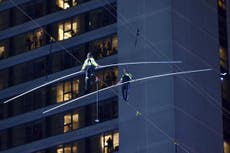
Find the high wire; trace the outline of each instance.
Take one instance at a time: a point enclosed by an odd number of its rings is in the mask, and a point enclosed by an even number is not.
[[[71,100],[66,102],[66,103],[61,104],[45,111],[42,113],[44,114],[57,109],[71,103],[84,98],[95,94],[98,92],[100,92],[113,88],[117,87],[129,82],[130,83],[132,83],[142,81],[144,80],[157,78],[170,76],[186,74],[202,72],[209,71],[213,70],[211,69],[197,69],[199,70],[194,70],[178,72],[168,73],[156,75],[145,77],[137,79],[132,80],[127,82],[121,83],[107,87],[93,92],[82,96]]]
[[[51,81],[45,83],[29,90],[20,94],[9,99],[3,102],[5,104],[11,101],[23,96],[36,90],[51,84],[65,79],[73,76],[78,74],[82,74],[85,72],[81,71],[77,71],[77,72],[72,73],[58,78]],[[128,65],[132,65],[149,64],[164,64],[171,63],[169,64],[179,63],[183,63],[180,61],[152,61],[154,62],[148,61],[150,62],[145,61],[143,62],[132,62],[120,63],[107,65],[101,66],[97,69],[100,69],[110,67],[119,66]]]

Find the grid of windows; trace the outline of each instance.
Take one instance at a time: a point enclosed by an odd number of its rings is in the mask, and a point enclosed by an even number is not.
[[[19,84],[28,81],[44,76],[70,68],[79,65],[79,62],[78,62],[65,52],[63,51],[64,52],[60,52],[49,55],[45,57],[39,58],[35,60],[28,62],[20,64],[14,66],[4,70],[0,70],[0,90],[5,88]],[[92,51],[93,55],[94,55],[95,59],[100,59],[113,55],[117,53],[117,37],[115,36],[111,36],[109,37],[108,37],[97,40],[69,49],[74,56],[79,58],[83,62],[88,51]],[[107,43],[107,45],[102,46],[104,45],[102,44]],[[9,80],[13,80],[8,83]],[[23,71],[26,69],[28,71]],[[111,46],[109,45],[111,42]]]
[[[25,13],[31,17],[31,18],[36,19],[43,16],[60,11],[64,9],[67,9],[83,3],[91,1],[92,0],[41,0],[33,0],[26,3],[19,5],[19,6]],[[16,8],[11,8],[0,12],[0,18],[1,16],[0,25],[0,31],[8,28],[11,27],[30,21],[30,19],[26,16],[19,10]],[[2,0],[1,0],[0,3],[4,1]]]
[[[6,51],[4,58],[6,58],[20,54],[24,53],[27,51],[42,47],[51,43],[50,39],[51,41],[50,35],[56,40],[60,41],[74,37],[89,31],[97,29],[104,26],[112,24],[116,22],[116,18],[107,11],[109,11],[114,10],[111,8],[98,8],[100,9],[93,10],[81,15],[51,24],[44,26],[41,28],[35,29],[26,33],[20,34],[16,36],[9,38],[0,41],[0,44],[5,46],[5,53]],[[101,22],[97,22],[90,24],[91,20],[95,20],[95,18]],[[44,32],[48,30],[49,34],[48,36],[46,32]]]
[[[6,118],[21,114],[38,109],[39,108],[52,104],[64,102],[71,99],[75,98],[84,94],[84,80],[83,76],[78,76],[78,77],[64,81],[48,87],[40,89],[30,94],[26,95],[11,102],[6,104],[3,104],[1,108],[5,111],[1,114],[2,119],[6,119]],[[101,82],[99,85],[99,89],[106,87],[108,85],[116,84],[118,76],[118,70],[115,66],[114,68],[105,70],[103,70],[96,72],[96,74],[104,83]]]
[[[98,29],[116,22],[116,18],[108,12],[114,12],[115,16],[117,11],[107,5],[106,8],[98,8],[70,18],[64,19],[24,33],[18,34],[4,40],[0,40],[0,60],[4,60],[7,58],[28,52],[43,50],[43,48],[49,48],[49,55],[38,58],[25,63],[21,63],[8,68],[0,70],[0,91],[10,87],[54,73],[62,71],[80,65],[65,52],[61,51],[52,54],[53,44],[52,38],[58,41],[63,41],[67,42],[72,40],[67,40],[89,31]],[[99,112],[97,112],[95,103],[72,109],[68,111],[49,116],[36,120],[11,127],[0,131],[0,151],[9,149],[31,143],[40,140],[63,134],[89,126],[118,118],[118,101],[117,97],[112,97],[99,103]],[[82,75],[71,79],[65,80],[37,90],[33,92],[6,104],[0,103],[0,119],[4,120],[13,117],[45,107],[52,104],[61,103],[83,95],[84,93],[84,76]],[[46,150],[39,151],[36,153],[44,153],[46,152],[61,153],[98,152],[108,153],[113,150],[118,150],[119,146],[119,136],[118,131],[112,131],[78,141],[66,144],[62,144]],[[62,10],[68,9],[89,1],[91,0],[34,0],[19,5],[20,8],[33,19],[37,19],[46,15]],[[71,53],[83,62],[86,56],[87,52],[91,51],[96,59],[101,59],[117,53],[117,39],[116,34],[95,40],[68,49]],[[14,7],[0,12],[0,31],[4,30],[11,27],[31,21],[29,17],[25,16],[18,8]],[[118,67],[111,68],[97,71],[96,74],[104,83],[99,83],[99,89],[117,83]],[[95,120],[98,116],[101,122],[96,124]],[[50,34],[48,36],[46,30]],[[115,8],[115,2],[113,5]]]
[[[54,136],[65,133],[96,124],[95,120],[96,118],[96,103],[77,108],[69,111],[51,116],[35,121],[21,125],[18,125],[14,127],[4,130],[0,132],[0,141],[2,142],[0,145],[0,150],[5,150],[5,149],[29,143],[52,136]],[[99,107],[100,113],[99,115],[100,123],[106,121],[113,119],[118,117],[118,106],[117,97],[113,97],[111,98],[100,102]],[[103,136],[103,140],[102,145],[105,146],[105,151],[108,146],[108,138],[111,137],[114,145],[114,149],[119,145],[118,140],[118,136],[119,135],[115,134],[108,133]]]

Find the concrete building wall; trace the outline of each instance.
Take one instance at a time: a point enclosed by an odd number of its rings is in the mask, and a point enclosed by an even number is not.
[[[171,153],[174,152],[174,146],[171,137],[173,138],[175,129],[174,121],[173,98],[173,77],[164,77],[166,78],[152,79],[131,84],[130,98],[127,104],[121,97],[119,100],[119,112],[120,152],[124,153],[145,152]],[[138,61],[161,61],[170,60],[173,58],[172,47],[172,33],[171,10],[171,0],[163,0],[159,1],[155,0],[118,0],[117,4],[118,10],[118,56],[119,62]],[[152,75],[172,72],[173,69],[167,64],[154,64],[148,65],[127,66],[128,71],[132,73],[135,79]],[[136,116],[136,110],[140,111],[143,114],[140,116]],[[120,74],[122,71],[122,67],[120,67]],[[139,28],[139,37],[137,32]]]
[[[117,4],[118,10],[118,47],[119,51],[118,56],[119,62],[138,61],[150,61],[181,60],[183,63],[175,65],[164,64],[127,66],[128,71],[133,74],[135,79],[151,75],[167,73],[174,71],[180,71],[209,68],[214,69],[211,71],[185,75],[164,77],[131,84],[130,98],[127,104],[120,96],[119,103],[119,114],[120,152],[124,153],[137,152],[156,152],[160,153],[181,152],[196,152],[203,153],[208,152],[212,153],[223,152],[222,118],[220,94],[219,65],[218,38],[218,29],[216,1],[184,0],[163,0],[159,1],[155,0],[118,0]],[[141,112],[142,116],[136,116],[136,110]],[[179,145],[173,144],[174,139]],[[123,67],[120,67],[121,74]]]
[[[212,153],[223,152],[222,116],[220,95],[221,83],[219,79],[219,60],[218,27],[217,1],[186,0],[182,2],[181,0],[173,0],[172,18],[173,28],[173,48],[174,58],[182,60],[183,62],[178,69],[184,70],[209,68],[213,69],[212,71],[186,75],[175,77],[174,84],[175,119],[176,139],[184,148],[190,152],[198,152],[203,153],[207,152]],[[177,147],[179,152],[185,152],[181,147]]]

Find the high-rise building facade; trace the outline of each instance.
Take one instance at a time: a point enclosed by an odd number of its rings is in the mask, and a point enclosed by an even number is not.
[[[230,111],[229,94],[229,52],[230,41],[228,37],[230,33],[230,3],[225,0],[96,0],[1,0],[0,5],[0,125],[0,152],[5,153],[141,153],[189,153],[230,153],[229,126]],[[85,97],[84,80],[83,71],[40,88],[6,103],[8,99],[64,76],[79,72],[88,52],[92,53],[99,65],[106,65],[114,63],[150,61],[158,61],[163,63],[102,67],[96,70],[96,75],[99,79],[98,88],[102,89],[116,84],[120,79],[124,67],[132,74],[134,79],[144,78],[154,75],[163,75],[163,76],[138,81],[131,83],[128,103],[124,101],[119,87],[106,90]],[[192,73],[177,75],[164,75],[177,72],[191,71],[206,70]],[[46,111],[71,101],[72,102],[54,110]],[[168,61],[179,61],[179,63],[164,63]],[[97,90],[94,85],[92,92]]]
[[[0,95],[2,101],[0,115],[1,120],[0,139],[0,152],[7,152],[37,153],[48,152],[58,153],[99,152],[107,152],[110,150],[117,151],[119,148],[119,136],[117,120],[118,116],[118,98],[116,94],[110,92],[99,94],[99,104],[96,106],[96,97],[92,96],[76,102],[71,106],[70,105],[62,109],[45,114],[43,114],[44,110],[48,109],[54,106],[84,95],[84,78],[83,73],[58,81],[5,104],[4,105],[3,101],[45,83],[66,75],[80,70],[82,64],[86,57],[87,52],[91,52],[100,65],[117,62],[116,1],[112,0],[107,1],[89,0],[19,0],[21,1],[9,0],[0,3],[1,19],[0,23],[1,35],[0,48],[1,52]],[[116,83],[118,72],[117,67],[111,67],[106,69],[99,69],[96,73],[100,80],[98,85],[100,89]],[[99,117],[100,123],[94,122]]]

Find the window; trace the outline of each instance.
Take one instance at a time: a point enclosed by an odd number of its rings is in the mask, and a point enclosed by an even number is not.
[[[68,114],[64,116],[64,133],[67,132],[74,130],[78,128],[79,128],[79,114],[77,113],[73,113],[75,114]]]
[[[118,47],[117,49],[118,43],[117,35],[116,37],[115,35],[112,39],[112,49],[114,53],[114,51],[117,52]]]
[[[56,4],[59,8],[63,9],[67,9],[74,6],[78,5],[78,0],[56,0]]]
[[[117,132],[112,132],[114,133],[109,133],[105,134],[102,136],[101,137],[101,142],[103,153],[110,153],[114,151],[118,151],[119,149],[119,133]]]
[[[0,45],[0,59],[4,58],[5,48],[4,46]]]
[[[117,36],[112,36],[114,37],[111,37],[103,39],[98,40],[90,43],[90,50],[94,51],[93,52],[93,56],[97,59],[100,59],[104,57],[109,56],[116,53],[117,51]]]
[[[79,80],[77,79],[72,80],[74,81],[69,81],[62,83],[59,84],[56,89],[56,99],[57,103],[70,100],[71,99],[76,97],[79,93]]]
[[[66,144],[65,146],[61,145],[59,145],[57,149],[57,153],[77,153],[77,144],[75,143],[71,144]]]
[[[218,0],[218,6],[223,9],[227,9],[226,8],[225,0]]]
[[[78,31],[79,27],[78,21],[79,22],[77,18],[74,19],[66,21],[65,22],[58,25],[58,40],[63,40],[68,39],[76,35],[79,30]]]
[[[36,30],[27,34],[26,38],[25,42],[26,40],[26,46],[27,50],[29,50],[37,48],[43,46],[45,44],[45,40],[44,33],[43,29],[39,29],[37,30]]]
[[[230,153],[230,144],[226,141],[224,141],[224,153]]]
[[[8,70],[4,70],[0,71],[0,90],[5,88],[8,87],[8,81],[9,77],[8,72],[9,74]]]

